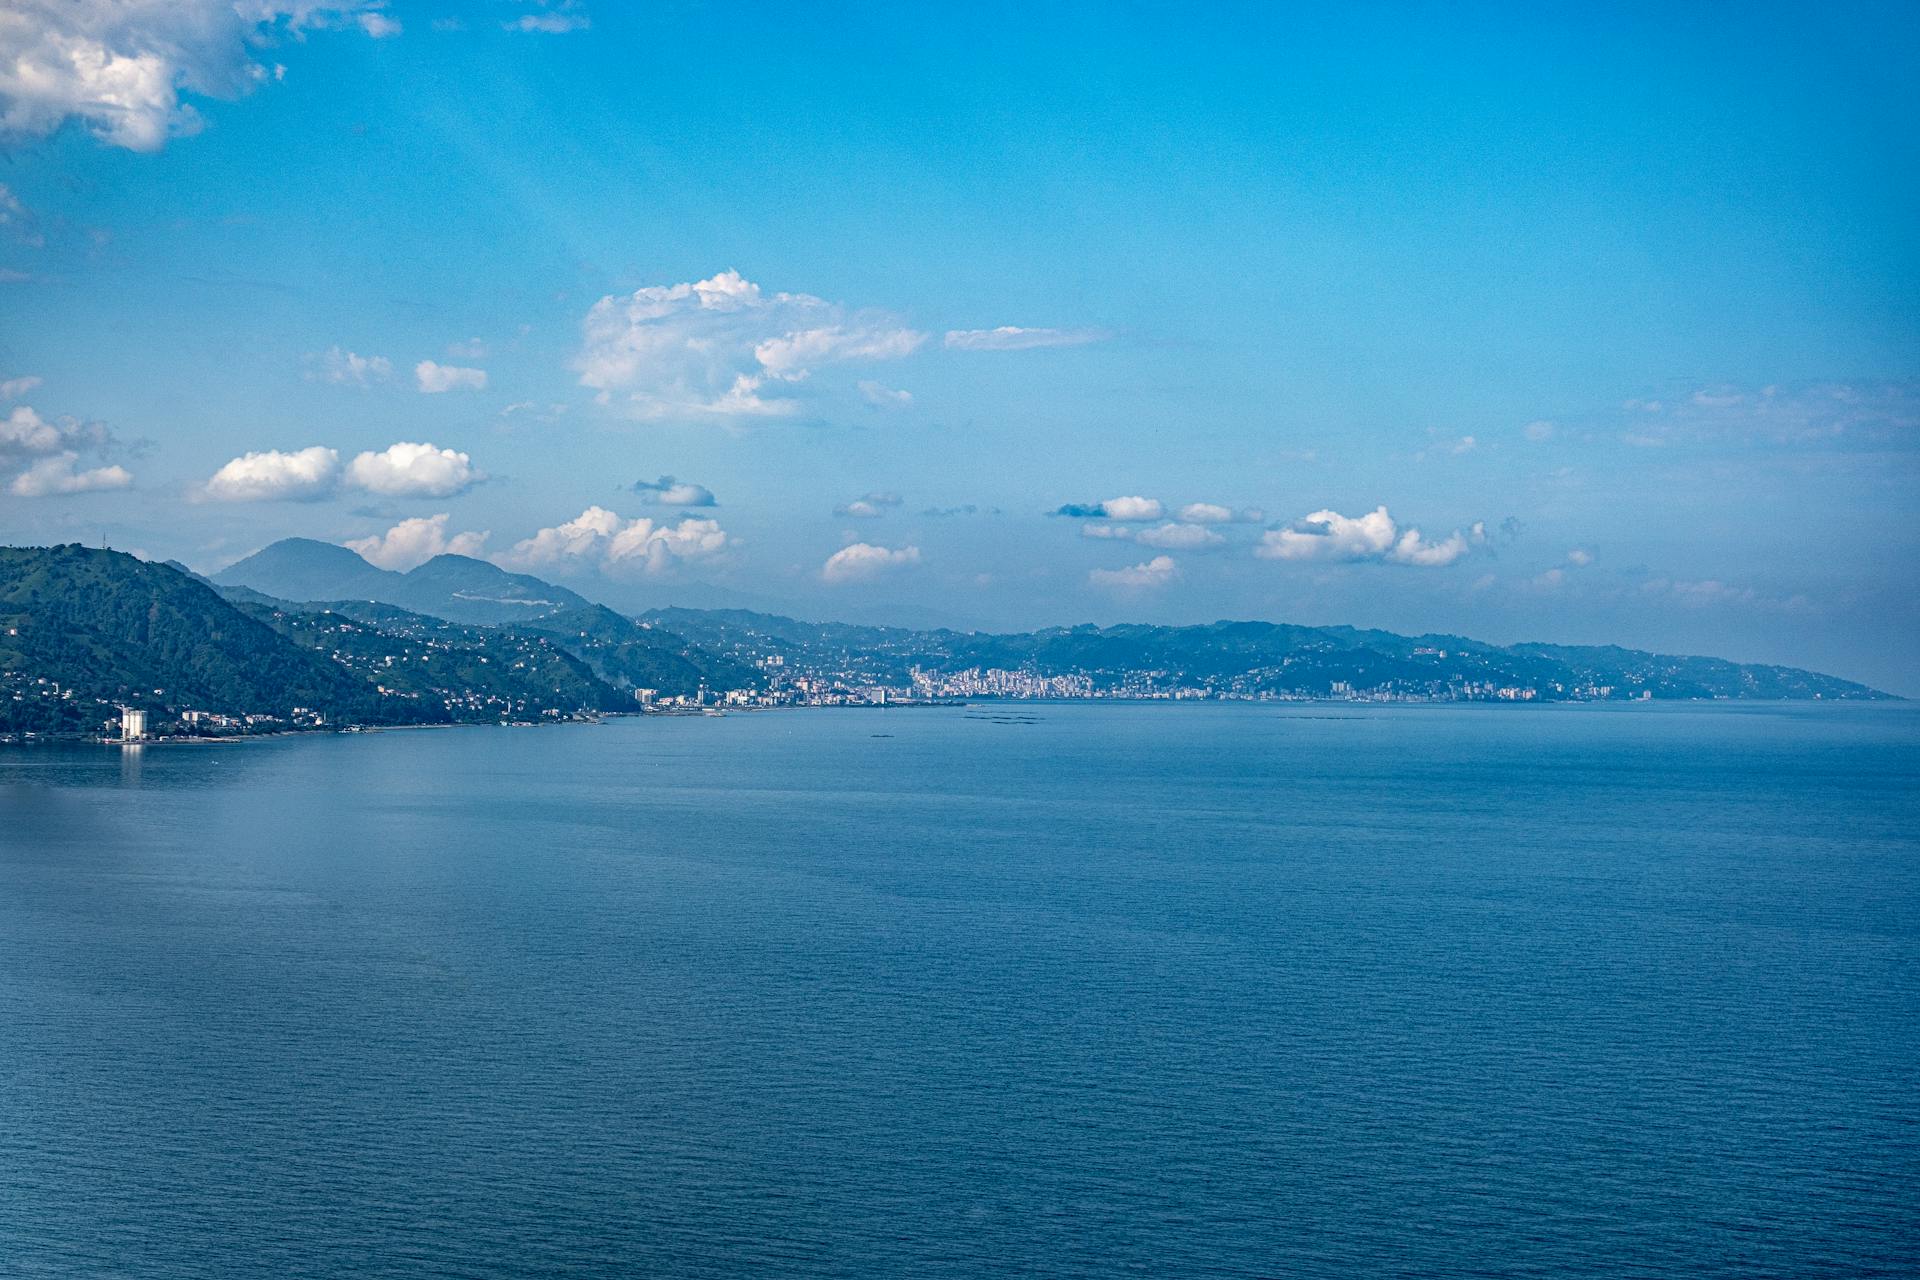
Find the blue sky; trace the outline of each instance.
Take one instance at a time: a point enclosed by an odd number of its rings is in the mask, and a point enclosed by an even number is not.
[[[1532,6],[961,6],[310,4],[255,22],[272,5],[17,0],[0,13],[0,539],[89,540],[213,569],[289,533],[351,543],[397,568],[442,548],[487,555],[620,604],[742,603],[818,616],[982,626],[1253,617],[1661,648],[1813,666],[1920,695],[1915,515],[1920,442],[1919,23],[1911,6],[1606,7],[1545,18]]]

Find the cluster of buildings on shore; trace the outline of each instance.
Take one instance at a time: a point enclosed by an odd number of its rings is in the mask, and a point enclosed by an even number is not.
[[[1198,682],[1162,671],[1043,674],[1033,670],[985,667],[940,671],[913,664],[897,675],[871,669],[809,669],[778,655],[759,659],[761,688],[714,690],[702,684],[694,694],[665,694],[649,687],[632,690],[636,711],[657,714],[709,714],[723,710],[801,706],[897,706],[951,704],[972,700],[1309,701],[1416,702],[1648,699],[1650,690],[1602,685],[1536,687],[1497,680],[1402,682],[1359,688],[1350,680],[1332,680],[1320,688],[1286,688],[1273,670],[1253,671]],[[49,678],[0,671],[0,698],[15,704],[11,724],[0,718],[0,741],[51,734],[133,744],[163,738],[220,737],[329,728],[327,716],[312,708],[296,707],[283,714],[221,712],[167,705],[164,689],[137,706],[79,693]],[[378,691],[387,698],[441,702],[451,721],[528,724],[591,717],[596,713],[544,705],[539,700],[468,689],[401,690],[379,683]],[[343,665],[356,665],[348,655],[334,654]]]
[[[281,714],[255,713],[228,714],[171,704],[164,688],[111,698],[80,690],[49,677],[37,677],[9,671],[0,673],[0,742],[46,737],[83,738],[105,742],[131,744],[167,738],[218,737],[327,728],[327,718],[320,710],[296,706]]]
[[[1362,687],[1349,680],[1331,680],[1322,685],[1290,687],[1278,669],[1264,669],[1199,681],[1163,670],[1051,674],[1025,669],[972,667],[948,672],[910,665],[902,677],[861,669],[804,671],[790,661],[775,656],[758,662],[768,681],[763,690],[735,691],[709,697],[703,688],[697,706],[774,706],[907,705],[977,700],[1066,700],[1311,702],[1320,701],[1409,702],[1595,700],[1624,696],[1608,685],[1542,688],[1500,680],[1396,681]]]

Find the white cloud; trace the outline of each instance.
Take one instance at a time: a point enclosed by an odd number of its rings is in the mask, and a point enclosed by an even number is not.
[[[344,487],[387,497],[452,497],[487,479],[467,454],[428,443],[398,442],[381,451],[362,451],[343,469],[337,450],[317,445],[299,451],[252,451],[228,462],[201,488],[199,496],[216,501],[309,500],[330,496]]]
[[[1220,504],[1197,502],[1183,507],[1179,514],[1182,521],[1192,524],[1246,523],[1258,523],[1264,520],[1264,513],[1258,508],[1235,509]]]
[[[518,543],[499,560],[509,566],[531,568],[576,565],[597,567],[610,572],[636,570],[650,574],[663,572],[683,562],[715,558],[733,544],[716,520],[687,518],[671,525],[644,517],[627,520],[604,508],[593,505],[573,520],[542,530]]]
[[[345,542],[344,545],[379,567],[404,571],[442,554],[480,557],[490,533],[485,531],[459,533],[448,536],[449,513],[441,513],[431,516],[404,519],[382,534]]]
[[[82,452],[97,453],[114,445],[112,435],[102,424],[81,422],[67,417],[50,423],[29,405],[18,405],[0,421],[0,469],[11,470],[35,460],[12,479],[8,489],[17,496],[36,497],[129,487],[133,478],[123,467],[112,465],[85,470],[79,466]],[[37,383],[37,378],[18,381]]]
[[[824,562],[820,575],[824,582],[836,585],[870,580],[878,576],[920,564],[921,556],[919,547],[910,545],[895,549],[857,541],[837,551]]]
[[[1128,591],[1136,591],[1162,587],[1179,576],[1176,562],[1169,556],[1161,555],[1144,562],[1120,569],[1094,569],[1089,572],[1089,581],[1095,586]]]
[[[1136,496],[1125,496],[1110,499],[1100,505],[1107,519],[1124,522],[1143,522],[1161,519],[1164,514],[1164,506],[1159,500]]]
[[[902,506],[902,498],[896,493],[869,493],[859,498],[836,507],[834,511],[835,516],[862,519],[880,518],[888,510]]]
[[[686,507],[712,507],[716,505],[715,495],[703,485],[678,481],[672,475],[664,475],[653,481],[637,481],[630,488],[646,500],[659,505]]]
[[[339,471],[339,454],[333,449],[318,445],[290,452],[271,450],[247,453],[224,464],[204,486],[201,494],[208,500],[219,501],[310,500],[326,496],[336,487]]]
[[[43,384],[39,376],[23,376],[16,378],[0,381],[0,400],[15,400],[31,392]]]
[[[458,389],[484,390],[488,383],[487,374],[483,369],[439,364],[431,360],[421,360],[414,370],[420,392],[428,394],[438,394]]]
[[[1014,326],[1000,326],[992,329],[948,330],[944,336],[944,345],[952,350],[1002,351],[1085,345],[1103,340],[1107,335],[1104,331],[1093,329],[1026,328]]]
[[[380,14],[380,0],[93,0],[13,0],[0,10],[0,133],[19,139],[48,136],[70,119],[81,122],[105,143],[137,151],[158,151],[170,138],[197,133],[203,121],[181,93],[236,99],[274,75],[253,59],[252,50],[277,36],[352,22],[374,37],[397,33],[398,25]]]
[[[1164,550],[1196,550],[1223,544],[1226,539],[1218,532],[1198,524],[1170,522],[1138,531],[1135,540],[1140,544]]]
[[[488,351],[487,343],[478,336],[461,341],[457,341],[447,345],[446,354],[453,358],[474,360],[486,358]]]
[[[539,4],[539,11],[523,14],[502,24],[505,30],[529,34],[564,34],[588,29],[592,24],[576,0],[549,0]]]
[[[14,478],[9,491],[18,496],[31,498],[127,488],[133,483],[132,475],[117,464],[84,471],[77,469],[79,455],[69,450],[41,460]]]
[[[31,407],[23,405],[14,408],[6,418],[0,420],[0,457],[11,455],[39,455],[54,452],[65,444],[66,436],[58,427],[48,423]]]
[[[317,358],[319,379],[330,383],[366,387],[388,379],[392,372],[391,360],[383,356],[363,356],[335,345]]]
[[[1593,562],[1594,556],[1592,552],[1583,548],[1575,548],[1568,551],[1566,559],[1571,563],[1577,566],[1587,566]]]
[[[1552,438],[1556,431],[1556,426],[1553,422],[1545,420],[1538,420],[1527,423],[1523,428],[1523,435],[1529,442],[1542,443]]]
[[[1131,526],[1112,524],[1088,523],[1081,527],[1081,535],[1086,538],[1105,540],[1133,540],[1137,531]]]
[[[1348,517],[1331,510],[1319,510],[1286,528],[1266,532],[1254,552],[1258,557],[1283,560],[1340,562],[1376,560],[1426,567],[1446,566],[1468,554],[1471,545],[1467,536],[1457,530],[1439,542],[1428,541],[1417,528],[1398,526],[1384,505],[1361,517]],[[1476,524],[1476,537],[1484,541],[1484,529]]]
[[[857,389],[868,403],[878,408],[904,408],[912,404],[913,396],[909,391],[890,388],[875,380],[862,380],[857,383]]]
[[[754,356],[765,370],[774,377],[790,381],[805,378],[814,366],[842,361],[896,359],[912,354],[925,340],[926,335],[909,329],[891,328],[844,328],[837,325],[800,331],[760,342],[754,347]]]
[[[383,496],[425,497],[442,498],[460,494],[485,479],[485,473],[474,467],[468,454],[426,443],[399,442],[380,452],[364,452],[356,456],[348,466],[345,478],[347,484]]]
[[[1385,558],[1396,563],[1425,567],[1438,567],[1451,564],[1468,553],[1470,547],[1467,537],[1457,530],[1438,542],[1427,541],[1418,529],[1409,528],[1404,531]]]
[[[1459,456],[1473,451],[1477,446],[1477,441],[1475,436],[1469,434],[1460,437],[1448,446],[1449,453]]]
[[[731,269],[699,282],[644,287],[629,295],[602,297],[583,320],[583,347],[574,364],[582,385],[601,391],[606,399],[621,392],[634,415],[645,418],[790,416],[801,409],[797,386],[825,365],[896,360],[917,351],[927,337],[883,312],[855,311],[811,295],[767,292]]]

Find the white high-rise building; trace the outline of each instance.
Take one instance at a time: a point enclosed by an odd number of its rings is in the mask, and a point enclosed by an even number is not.
[[[121,719],[122,740],[128,742],[137,742],[145,739],[147,735],[147,713],[142,710],[123,708]]]

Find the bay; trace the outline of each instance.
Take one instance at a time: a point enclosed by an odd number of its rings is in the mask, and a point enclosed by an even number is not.
[[[1460,707],[1029,704],[622,720],[599,726],[401,732],[133,750],[51,747],[0,751],[0,1273],[23,1276],[1440,1275],[1675,1276],[1908,1275],[1920,1262],[1920,714],[1904,706],[1739,705]]]

